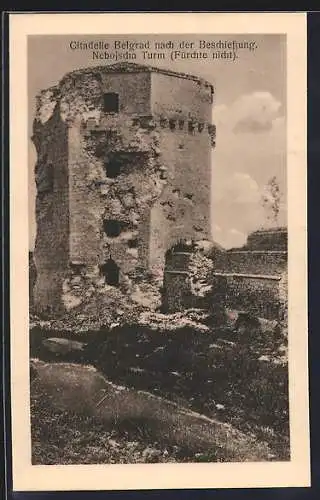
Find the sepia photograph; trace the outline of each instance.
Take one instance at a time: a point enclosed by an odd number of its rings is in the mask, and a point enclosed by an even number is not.
[[[28,50],[30,105],[37,92],[30,147],[30,177],[34,177],[35,199],[30,199],[30,217],[34,222],[30,253],[30,328],[32,380],[31,395],[33,463],[111,463],[120,462],[290,460],[288,402],[287,337],[287,270],[285,97],[285,36],[235,37],[209,37],[201,42],[201,36],[173,37],[157,37],[105,38],[101,41],[38,36],[28,38]],[[209,51],[221,57],[208,64],[207,59],[182,59],[171,65],[164,56],[170,47],[191,46],[218,47]],[[67,47],[67,55],[54,65],[44,58],[59,54]],[[231,65],[221,58],[225,54],[237,55],[240,62]],[[98,55],[122,62],[93,64]],[[178,49],[172,53],[179,56],[201,52]],[[155,66],[141,63],[146,52]],[[83,59],[83,67],[73,67],[76,59]],[[98,46],[110,47],[109,52],[90,48]],[[49,85],[59,75],[57,85]]]
[[[291,362],[289,345],[291,313],[289,308],[290,248],[288,161],[288,38],[286,33],[240,33],[236,31],[223,33],[125,33],[29,34],[26,38],[27,102],[27,171],[28,281],[28,380],[30,466],[88,465],[289,463],[293,459],[289,377]]]

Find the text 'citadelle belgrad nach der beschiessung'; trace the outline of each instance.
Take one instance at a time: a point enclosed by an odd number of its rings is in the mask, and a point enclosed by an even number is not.
[[[254,52],[258,47],[257,43],[253,40],[246,40],[240,41],[231,39],[203,40],[193,41],[187,40],[175,41],[171,40],[153,41],[148,40],[144,41],[114,40],[110,42],[102,40],[80,41],[71,40],[68,47],[73,51],[78,50],[90,52],[92,59],[103,60],[109,60],[110,62],[125,61],[132,61],[138,58],[146,61],[159,60],[169,60],[173,61],[199,59],[223,59],[231,61],[235,61],[243,51]]]

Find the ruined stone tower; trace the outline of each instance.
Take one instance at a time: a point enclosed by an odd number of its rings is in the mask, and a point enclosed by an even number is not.
[[[36,209],[37,231],[34,257],[37,270],[37,279],[34,291],[34,300],[38,310],[54,310],[63,307],[66,279],[73,275],[76,283],[82,276],[93,283],[102,282],[112,287],[126,283],[129,288],[136,271],[163,272],[165,254],[177,241],[211,239],[210,218],[211,153],[215,138],[215,127],[211,124],[213,87],[198,77],[130,63],[122,63],[79,70],[67,74],[56,86],[41,92],[37,99],[37,109],[33,130],[33,139],[37,152],[35,172],[37,189]]]

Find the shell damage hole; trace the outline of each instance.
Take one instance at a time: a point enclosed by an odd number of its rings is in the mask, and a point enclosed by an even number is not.
[[[104,164],[105,171],[108,178],[115,178],[119,176],[121,172],[121,162],[118,160],[114,158],[114,159],[106,161]]]
[[[119,276],[120,272],[119,268],[115,262],[114,263],[113,259],[109,258],[100,268],[101,273],[104,277],[105,281],[105,283],[111,286],[118,286],[119,284]]]
[[[81,262],[70,262],[69,265],[73,275],[80,276],[84,274],[85,270],[85,264]]]
[[[128,247],[131,248],[137,248],[138,246],[138,240],[137,238],[133,238],[133,239],[128,240]]]
[[[107,219],[103,220],[103,229],[105,233],[108,237],[114,238],[120,235],[122,229],[122,225],[119,221],[115,220],[105,220]]]

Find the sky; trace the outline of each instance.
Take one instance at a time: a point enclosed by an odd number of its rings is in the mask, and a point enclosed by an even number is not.
[[[84,41],[103,40],[112,46],[115,40],[130,41],[172,41],[176,46],[183,41],[194,42],[194,49],[181,49],[187,52],[203,52],[199,48],[199,39],[212,43],[219,41],[255,42],[254,50],[238,49],[236,60],[212,58],[212,50],[207,50],[208,59],[170,59],[170,48],[165,51],[166,59],[143,60],[142,51],[136,51],[137,58],[133,62],[161,67],[202,77],[214,85],[213,121],[217,128],[216,146],[212,156],[212,198],[211,203],[213,239],[226,248],[243,245],[249,232],[268,225],[267,214],[261,205],[261,196],[266,193],[266,184],[271,177],[276,176],[282,193],[281,207],[278,221],[279,225],[286,225],[286,41],[283,35],[179,35],[165,35],[115,36],[98,35],[81,37],[56,35],[46,36],[30,36],[28,42],[28,134],[31,139],[35,105],[35,96],[41,90],[56,84],[67,72],[81,68],[110,63],[104,60],[92,60],[92,50],[71,50],[70,41]],[[35,149],[30,138],[28,156],[29,180],[29,247],[33,249],[36,231],[34,169],[36,158]]]

